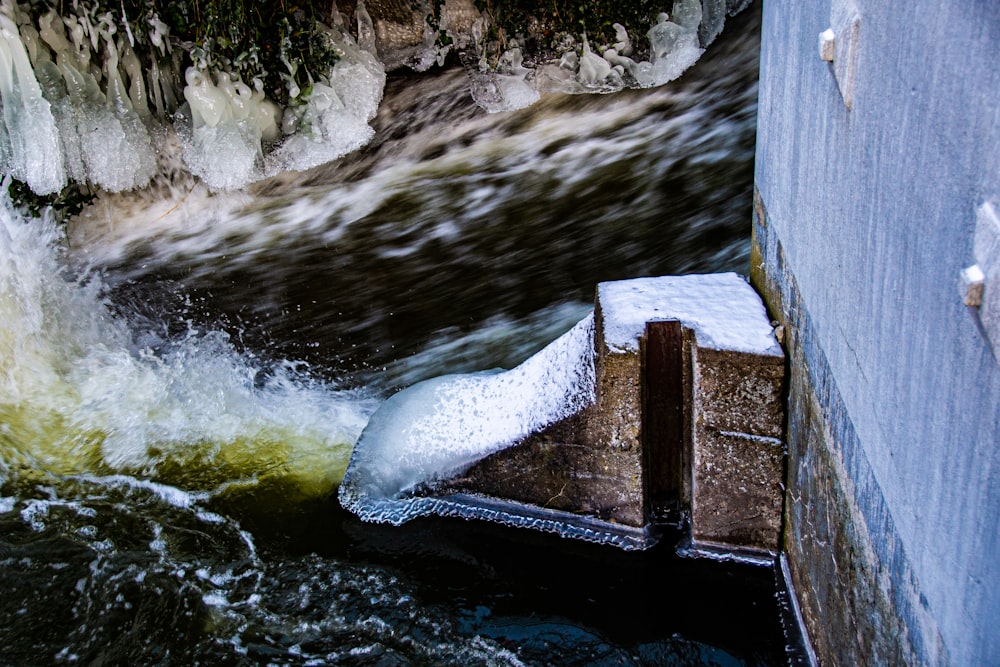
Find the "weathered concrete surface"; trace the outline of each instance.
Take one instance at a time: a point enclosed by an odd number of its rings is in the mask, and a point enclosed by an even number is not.
[[[770,554],[776,555],[780,547],[784,453],[784,443],[779,439],[722,431],[709,431],[699,435],[694,452],[693,481],[694,493],[691,511],[692,544],[695,549]]]
[[[825,664],[1000,664],[1000,567],[1000,368],[973,313],[964,305],[958,288],[960,271],[972,261],[976,208],[1000,192],[1000,121],[998,117],[1000,5],[992,0],[889,3],[856,0],[861,18],[852,108],[846,108],[831,66],[818,57],[818,35],[831,23],[832,3],[777,0],[764,4],[755,181],[762,201],[755,224],[760,252],[754,262],[755,283],[767,296],[775,317],[784,317],[791,346],[791,388],[789,402],[789,483],[785,547],[795,586],[819,657]]]
[[[756,354],[722,351],[698,345],[696,353],[694,383],[697,389],[695,406],[698,422],[720,431],[730,431],[774,438],[783,438],[784,420],[782,389],[786,370],[784,356],[779,354]]]
[[[795,279],[788,271],[781,245],[768,224],[764,207],[758,195],[755,202],[752,281],[761,290],[785,330],[790,370],[788,408],[788,467],[784,546],[794,589],[798,594],[805,627],[821,664],[844,665],[878,665],[945,664],[942,642],[931,613],[920,603],[921,593],[884,500],[874,495],[866,500],[870,507],[864,512],[853,495],[858,492],[877,490],[877,485],[826,359],[817,345],[815,329],[804,307]]]
[[[783,394],[785,371],[785,357],[773,351],[754,353],[715,349],[696,344],[692,353],[693,391],[691,406],[693,449],[690,510],[692,545],[696,548],[738,549],[776,554],[780,549],[784,472],[784,444],[782,440],[784,424]]]

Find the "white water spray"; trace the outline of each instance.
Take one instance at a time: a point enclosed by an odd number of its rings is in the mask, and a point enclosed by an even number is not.
[[[329,494],[339,482],[354,443],[378,401],[355,391],[341,390],[309,377],[289,362],[268,370],[236,350],[224,333],[192,331],[178,340],[159,339],[155,331],[136,332],[125,317],[114,314],[102,297],[102,285],[96,277],[71,277],[61,262],[61,233],[49,220],[27,220],[12,209],[4,193],[0,206],[0,469],[14,475],[19,470],[41,471],[58,475],[123,473],[209,492],[265,482],[278,485],[292,500]]]

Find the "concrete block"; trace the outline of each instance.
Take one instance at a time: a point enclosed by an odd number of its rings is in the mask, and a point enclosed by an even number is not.
[[[732,274],[641,279],[600,284],[595,304],[596,402],[585,410],[482,460],[438,492],[466,494],[477,493],[638,528],[665,514],[661,508],[669,505],[690,516],[693,546],[703,550],[775,554],[780,536],[784,449],[782,442],[785,359],[758,296],[741,277]],[[670,352],[658,337],[667,329],[673,331]],[[670,384],[669,388],[646,386],[646,380]]]
[[[640,550],[656,542],[659,522],[682,526],[689,517],[695,547],[735,553],[776,554],[781,522],[783,447],[781,442],[784,357],[760,298],[743,277],[733,273],[633,279],[599,284],[592,327],[576,326],[573,341],[559,348],[567,354],[532,358],[544,362],[542,375],[560,372],[554,365],[587,363],[585,400],[548,422],[541,422],[509,445],[487,451],[446,479],[434,479],[400,496],[374,500],[382,512],[388,506],[405,518],[426,513],[487,519]],[[393,407],[401,415],[399,402],[426,400],[418,386]],[[402,437],[412,429],[403,423]],[[503,413],[505,405],[490,406]]]
[[[755,551],[778,554],[780,545],[783,494],[784,446],[780,439],[717,430],[705,427],[696,427],[694,442],[692,505],[691,509],[692,545],[697,549]]]
[[[599,299],[596,306],[596,402],[584,410],[476,463],[460,479],[451,481],[439,490],[451,493],[479,493],[547,508],[592,516],[598,519],[639,528],[647,524],[642,439],[642,367],[638,345],[625,349],[609,347],[605,339],[601,306]]]
[[[784,413],[782,396],[785,373],[785,360],[783,356],[772,354],[752,354],[698,347],[696,351],[694,364],[695,408],[699,420],[716,429],[774,438],[782,437]]]
[[[593,410],[586,410],[584,414],[566,420],[530,437],[513,447],[490,456],[477,463],[460,479],[450,481],[446,490],[451,493],[477,493],[568,513],[590,516],[599,520],[639,528],[646,524],[643,503],[642,466],[638,450],[621,450],[594,439],[589,423]]]

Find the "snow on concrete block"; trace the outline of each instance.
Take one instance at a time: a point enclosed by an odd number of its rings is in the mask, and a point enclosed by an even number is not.
[[[699,347],[780,357],[784,354],[776,339],[760,297],[741,275],[734,273],[717,273],[654,277],[600,283],[597,292],[598,309],[603,317],[604,342],[610,352],[637,351],[647,321],[671,319],[679,320],[697,333]]]
[[[358,442],[339,495],[343,505],[365,519],[396,524],[427,514],[491,520],[634,549],[648,548],[657,538],[650,505],[651,471],[662,469],[650,464],[650,410],[655,410],[646,366],[647,323],[659,321],[681,322],[678,369],[695,359],[696,373],[682,371],[669,396],[660,396],[684,424],[656,446],[689,481],[673,488],[693,490],[693,497],[676,500],[698,510],[692,528],[695,540],[738,550],[771,552],[780,524],[781,440],[784,357],[759,297],[745,279],[734,273],[643,278],[599,284],[594,312],[567,334],[510,372],[433,379],[399,392],[375,413]],[[693,442],[694,459],[684,454]]]

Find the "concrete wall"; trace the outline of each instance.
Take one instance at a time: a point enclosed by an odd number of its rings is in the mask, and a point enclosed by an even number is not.
[[[789,466],[785,534],[786,560],[817,656],[826,664],[1000,665],[1000,367],[973,311],[963,305],[958,286],[960,270],[971,263],[976,208],[987,198],[1000,198],[1000,4],[994,0],[854,0],[860,20],[853,108],[846,108],[831,65],[818,57],[818,37],[845,3],[841,0],[764,0],[756,180],[754,281],[786,328],[792,371],[789,404]]]

